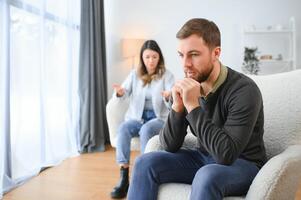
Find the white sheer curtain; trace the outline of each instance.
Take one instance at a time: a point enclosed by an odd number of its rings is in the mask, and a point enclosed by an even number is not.
[[[0,157],[0,195],[30,177],[39,173],[42,168],[55,165],[68,157],[77,155],[78,101],[77,92],[78,68],[79,38],[80,6],[80,0],[0,0],[1,38],[0,44],[1,72],[0,78],[1,82],[0,92],[1,96],[0,105],[1,116],[0,121],[1,142]]]
[[[8,96],[6,95],[8,88],[7,82],[9,81],[7,64],[8,60],[8,53],[7,42],[8,34],[7,36],[8,31],[7,26],[8,28],[8,23],[7,19],[8,11],[7,6],[3,0],[0,0],[0,200],[2,197],[2,192],[4,188],[4,183],[5,171],[5,167],[9,161],[7,158],[7,151],[6,147],[8,123],[7,124],[8,106]]]

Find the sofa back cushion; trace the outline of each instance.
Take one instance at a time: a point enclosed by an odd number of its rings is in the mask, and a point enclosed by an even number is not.
[[[293,71],[270,75],[254,76],[250,76],[256,83],[260,89],[263,98],[265,122],[264,129],[265,130],[264,137],[268,158],[270,158],[286,149],[289,145],[301,143],[301,70],[295,70]]]

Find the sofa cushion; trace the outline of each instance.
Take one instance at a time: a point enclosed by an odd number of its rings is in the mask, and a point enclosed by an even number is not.
[[[191,190],[191,185],[178,183],[170,183],[166,184],[162,184],[159,188],[158,196],[158,200],[184,200],[189,199]],[[224,200],[243,200],[244,198],[245,197],[241,197],[237,196],[238,197],[226,197],[222,199]]]

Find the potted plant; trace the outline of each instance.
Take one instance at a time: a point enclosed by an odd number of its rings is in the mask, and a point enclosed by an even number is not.
[[[259,64],[259,60],[256,54],[258,53],[257,50],[258,50],[256,46],[256,48],[251,48],[245,47],[244,56],[243,68],[243,72],[250,74],[258,75],[259,70],[260,72]]]

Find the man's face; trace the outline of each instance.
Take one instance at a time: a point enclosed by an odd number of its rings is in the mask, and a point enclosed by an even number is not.
[[[215,57],[214,50],[212,51],[205,43],[202,38],[196,35],[192,35],[187,38],[179,40],[179,44],[178,51],[180,57],[182,61],[182,64],[184,68],[185,77],[194,79],[195,80],[201,83],[202,82],[206,81],[207,79],[210,75],[213,69],[213,64],[216,59],[214,59]]]

